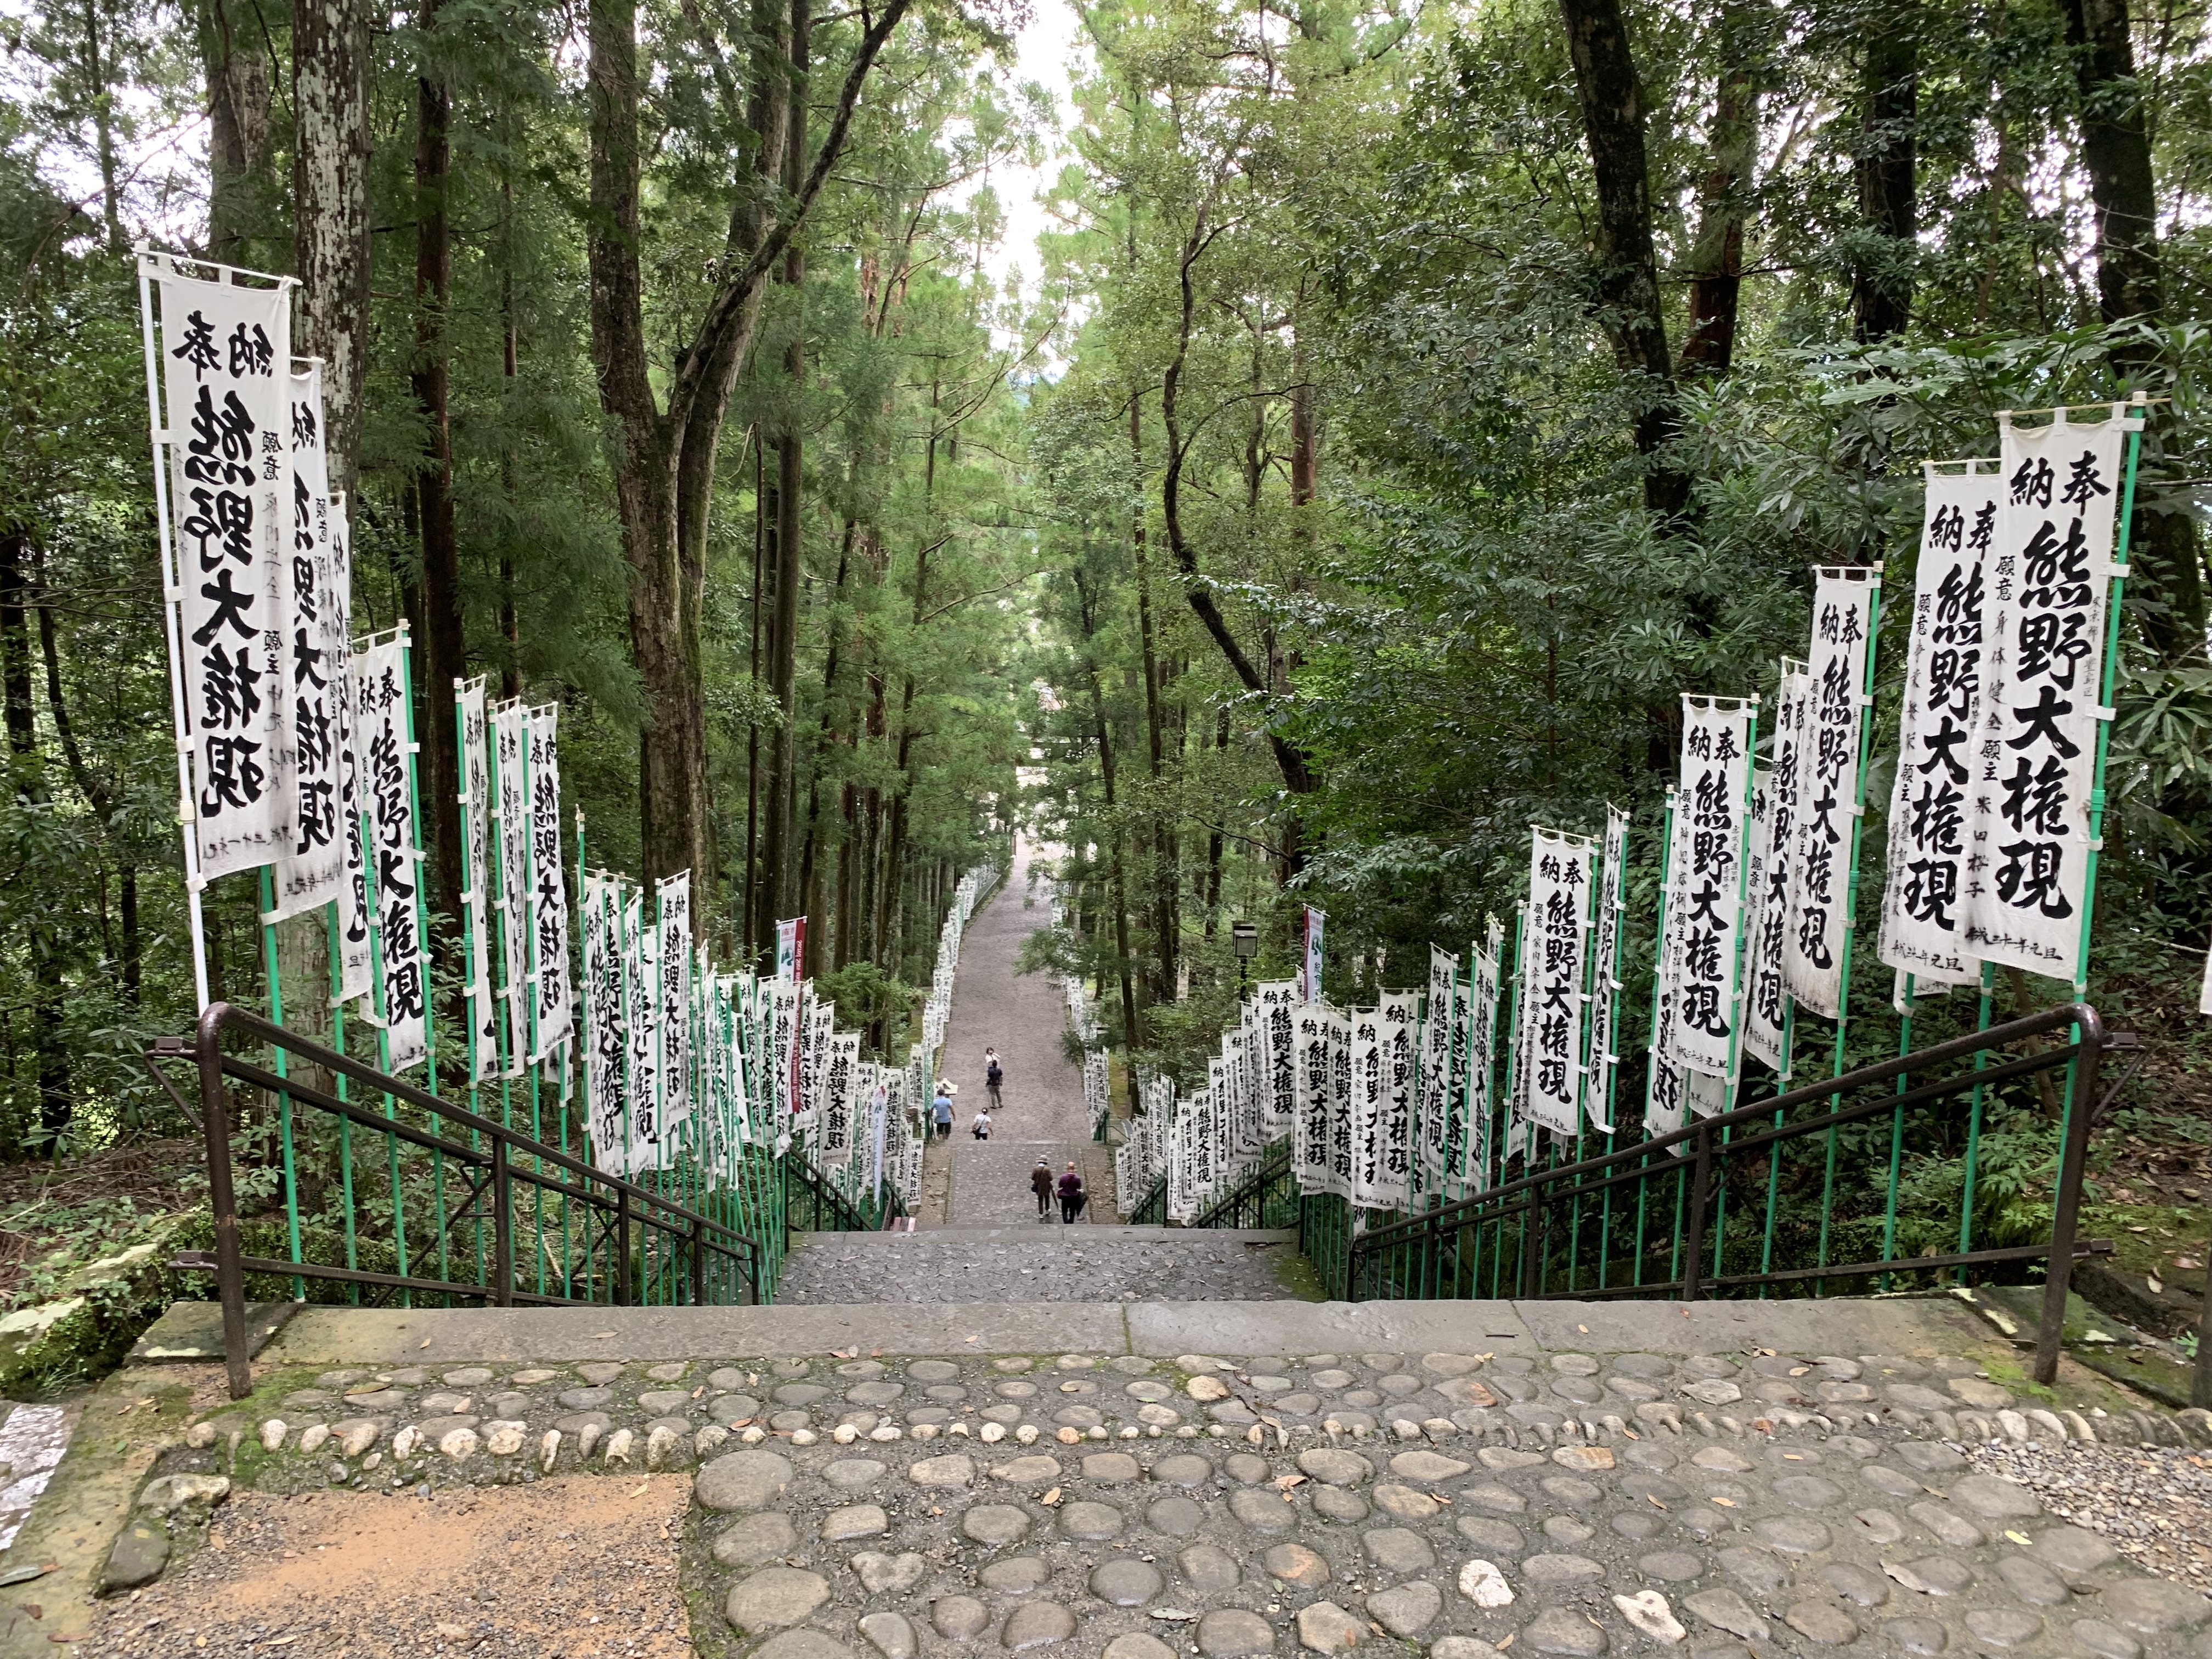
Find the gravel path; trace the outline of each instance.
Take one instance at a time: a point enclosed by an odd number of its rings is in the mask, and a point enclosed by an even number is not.
[[[1014,968],[1029,934],[1048,926],[1050,901],[1042,858],[1032,843],[1022,840],[1007,884],[972,921],[965,935],[942,1062],[945,1075],[957,1085],[957,1120],[949,1149],[950,1203],[924,1206],[923,1224],[974,1225],[1037,1220],[1029,1176],[1038,1158],[1047,1158],[1056,1178],[1073,1159],[1093,1194],[1085,1220],[1110,1223],[1114,1216],[1110,1158],[1090,1137],[1079,1068],[1069,1061],[1063,1043],[1066,1024],[1061,990],[1042,973],[1019,975]],[[974,1115],[986,1102],[985,1048],[995,1047],[1006,1077],[991,1140],[978,1142],[969,1133]]]
[[[2123,1446],[2107,1443],[2052,1445],[2039,1442],[2027,1445],[1981,1445],[1969,1449],[1975,1465],[2036,1491],[2052,1513],[2106,1536],[2124,1554],[2153,1571],[2212,1594],[2212,1464],[2201,1451],[2172,1447]]]
[[[679,1544],[690,1481],[678,1474],[612,1480],[576,1474],[526,1485],[444,1492],[434,1499],[340,1490],[286,1497],[241,1492],[216,1510],[206,1544],[185,1566],[110,1607],[97,1634],[75,1650],[91,1659],[163,1659],[180,1654],[283,1653],[321,1659],[401,1659],[440,1653],[518,1654],[534,1659],[690,1659],[693,1650],[678,1578]]]

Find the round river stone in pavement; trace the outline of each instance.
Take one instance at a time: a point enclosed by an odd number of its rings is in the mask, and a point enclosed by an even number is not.
[[[1041,1587],[1050,1577],[1050,1570],[1040,1557],[1025,1555],[992,1563],[983,1568],[978,1575],[979,1581],[984,1587],[1003,1594],[1025,1595]]]
[[[1300,1644],[1313,1652],[1332,1656],[1349,1651],[1369,1634],[1364,1622],[1333,1602],[1322,1601],[1310,1605],[1297,1612],[1297,1626]]]
[[[1346,1523],[1356,1523],[1367,1518],[1370,1512],[1367,1502],[1355,1492],[1338,1487],[1324,1486],[1316,1492],[1312,1500],[1315,1511],[1325,1519]]]
[[[1362,1545],[1368,1558],[1386,1571],[1401,1574],[1423,1571],[1435,1565],[1436,1558],[1431,1546],[1419,1534],[1406,1528],[1377,1528],[1363,1534]]]
[[[1221,1595],[1236,1587],[1243,1576],[1237,1559],[1212,1544],[1198,1544],[1182,1550],[1177,1559],[1178,1568],[1184,1580],[1201,1595]]]
[[[2106,1566],[2118,1558],[2118,1551],[2100,1535],[2084,1528],[2065,1525],[2039,1535],[2031,1547],[2035,1555],[2065,1575],[2083,1575]]]
[[[1847,1563],[1832,1563],[1822,1568],[1822,1575],[1827,1583],[1839,1594],[1862,1607],[1870,1607],[1881,1606],[1888,1600],[1888,1585],[1881,1577],[1861,1566]]]
[[[1152,1474],[1153,1480],[1165,1484],[1187,1487],[1195,1487],[1211,1481],[1214,1473],[1212,1465],[1195,1455],[1180,1454],[1163,1458],[1152,1467]]]
[[[1070,1539],[1091,1541],[1106,1540],[1118,1535],[1124,1528],[1122,1512],[1110,1505],[1094,1502],[1079,1502],[1065,1506],[1060,1516],[1060,1529]]]
[[[932,1607],[932,1624],[939,1635],[953,1640],[972,1639],[988,1628],[991,1617],[989,1608],[981,1601],[965,1595],[952,1595],[940,1598]]]
[[[755,1650],[754,1659],[854,1659],[849,1649],[840,1641],[813,1629],[801,1628],[780,1632]]]
[[[915,1553],[905,1553],[894,1556],[879,1552],[866,1551],[854,1554],[849,1564],[870,1595],[897,1594],[909,1590],[921,1582],[928,1567],[924,1557]]]
[[[824,1541],[842,1542],[878,1535],[889,1529],[889,1517],[882,1507],[872,1504],[842,1507],[832,1510],[822,1520],[819,1534]]]
[[[1540,1554],[1528,1557],[1522,1564],[1522,1571],[1530,1583],[1547,1585],[1557,1585],[1602,1577],[1605,1571],[1601,1564],[1589,1558],[1572,1554]]]
[[[915,1380],[927,1383],[943,1383],[957,1380],[960,1374],[958,1366],[948,1361],[925,1359],[913,1362],[907,1367],[907,1374]]]
[[[860,1634],[886,1659],[913,1659],[920,1646],[920,1638],[910,1621],[904,1615],[893,1612],[879,1612],[864,1615],[857,1621]]]
[[[1974,1474],[1960,1477],[1953,1482],[1948,1492],[1952,1502],[1976,1516],[1994,1520],[2025,1518],[2042,1516],[2043,1505],[2028,1489],[1986,1474]]]
[[[973,1484],[975,1466],[968,1456],[957,1453],[924,1458],[909,1466],[907,1472],[908,1479],[918,1486],[964,1487]]]
[[[1364,1455],[1333,1448],[1314,1448],[1300,1453],[1297,1460],[1301,1471],[1313,1479],[1331,1486],[1346,1486],[1357,1485],[1372,1475],[1372,1466]]]
[[[793,1568],[772,1565],[754,1573],[731,1589],[725,1603],[725,1613],[732,1626],[744,1632],[760,1632],[798,1624],[830,1597],[830,1585],[817,1573]]]
[[[793,1476],[793,1465],[780,1454],[748,1449],[714,1458],[700,1469],[695,1478],[694,1495],[702,1506],[712,1510],[726,1512],[763,1509],[784,1491]]]
[[[1155,1531],[1174,1537],[1188,1536],[1197,1531],[1205,1521],[1205,1512],[1201,1506],[1188,1498],[1177,1496],[1161,1498],[1151,1504],[1146,1512],[1146,1523]]]
[[[1271,1577],[1310,1589],[1329,1581],[1333,1575],[1328,1561],[1311,1548],[1293,1542],[1274,1545],[1262,1556],[1262,1566]]]
[[[962,1516],[961,1530],[969,1540],[995,1547],[1017,1541],[1028,1534],[1032,1522],[1027,1510],[1011,1505],[986,1504],[971,1507]]]
[[[1517,1558],[1526,1550],[1526,1538],[1521,1529],[1509,1522],[1480,1516],[1466,1516],[1455,1519],[1455,1528],[1470,1545],[1485,1553]]]
[[[1229,1509],[1238,1520],[1254,1530],[1265,1534],[1277,1534],[1291,1530],[1296,1522],[1296,1511],[1273,1491],[1247,1487],[1230,1494]]]
[[[1947,1635],[1943,1626],[1932,1620],[1916,1618],[1902,1618],[1885,1620],[1881,1627],[1882,1634],[1899,1651],[1914,1656],[1927,1656],[1942,1653],[1946,1645]]]
[[[2044,1621],[2037,1615],[2016,1609],[1980,1609],[1968,1612],[1965,1621],[1969,1632],[1981,1642],[1995,1648],[2009,1649],[2030,1642],[2041,1633]]]
[[[1391,1472],[1404,1479],[1432,1483],[1449,1480],[1468,1472],[1470,1465],[1431,1451],[1417,1449],[1399,1454],[1390,1461]]]
[[[1443,1610],[1443,1593],[1433,1583],[1419,1580],[1367,1595],[1366,1609],[1393,1635],[1406,1639],[1415,1639],[1433,1623]]]
[[[1608,1651],[1609,1641],[1605,1631],[1580,1611],[1561,1606],[1547,1609],[1522,1631],[1518,1644],[1537,1652],[1572,1656],[1578,1659],[1592,1659]]]
[[[1110,1606],[1141,1607],[1159,1595],[1165,1581],[1155,1566],[1141,1561],[1124,1558],[1106,1561],[1092,1570],[1088,1583],[1091,1594]]]
[[[1785,1553],[1802,1554],[1815,1553],[1828,1548],[1832,1541],[1829,1528],[1819,1522],[1796,1516],[1776,1516],[1753,1522],[1753,1533],[1771,1547]]]
[[[1207,1659],[1240,1659],[1273,1652],[1274,1632],[1267,1620],[1257,1614],[1241,1609],[1218,1609],[1206,1613],[1199,1620],[1196,1635],[1199,1648]]]
[[[1669,1582],[1684,1582],[1701,1577],[1705,1570],[1704,1563],[1696,1554],[1678,1551],[1662,1551],[1643,1556],[1637,1563],[1638,1570],[1647,1577]]]
[[[1424,1520],[1437,1514],[1442,1506],[1435,1498],[1403,1486],[1386,1483],[1374,1488],[1373,1497],[1376,1505],[1392,1516],[1405,1520]]]
[[[2054,1607],[2064,1605],[2070,1598],[2069,1590],[2057,1573],[2041,1563],[2022,1556],[2010,1556],[1998,1562],[1997,1573],[2008,1589],[2021,1601],[2035,1606]]]
[[[1115,1483],[1135,1480],[1140,1477],[1142,1471],[1135,1458],[1125,1453],[1108,1452],[1086,1455],[1082,1459],[1081,1467],[1084,1479],[1103,1483]]]
[[[714,1559],[725,1567],[758,1565],[790,1554],[797,1547],[796,1533],[787,1516],[772,1511],[747,1516],[728,1525],[717,1537],[712,1549]]]
[[[1822,1510],[1840,1502],[1844,1495],[1841,1488],[1827,1480],[1814,1475],[1792,1475],[1776,1480],[1772,1485],[1773,1496],[1794,1508],[1812,1510]]]
[[[847,1458],[830,1462],[823,1471],[823,1478],[832,1486],[847,1492],[863,1490],[875,1484],[887,1473],[886,1465],[871,1459]]]
[[[2124,1581],[2106,1589],[2101,1598],[2104,1617],[2126,1631],[2148,1634],[2160,1634],[2196,1626],[2212,1615],[2212,1601],[2180,1584],[2160,1578]]]
[[[1972,1574],[1964,1564],[1947,1557],[1929,1557],[1904,1563],[1883,1562],[1884,1571],[1907,1589],[1929,1595],[1948,1596],[1961,1593],[1973,1583]]]
[[[1076,1634],[1076,1620],[1068,1608],[1050,1601],[1030,1601],[1017,1607],[1008,1616],[1002,1632],[1002,1644],[1009,1650],[1018,1650],[1070,1638]]]
[[[1176,1650],[1159,1638],[1145,1632],[1129,1632],[1117,1637],[1107,1645],[1100,1659],[1176,1659]]]
[[[1846,1613],[1832,1603],[1806,1600],[1791,1605],[1784,1614],[1785,1623],[1808,1640],[1821,1645],[1840,1646],[1854,1642],[1860,1633],[1857,1623]]]

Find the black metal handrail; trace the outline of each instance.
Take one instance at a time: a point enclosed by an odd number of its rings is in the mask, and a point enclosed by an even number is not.
[[[1349,1295],[1358,1300],[1371,1287],[1389,1295],[1395,1276],[1363,1271],[1386,1256],[1420,1255],[1401,1276],[1424,1285],[1434,1282],[1434,1260],[1481,1229],[1498,1228],[1501,1247],[1510,1241],[1502,1224],[1518,1217],[1518,1293],[1526,1299],[1547,1299],[1548,1251],[1540,1246],[1548,1215],[1687,1167],[1689,1182],[1674,1237],[1679,1271],[1666,1279],[1602,1287],[1569,1287],[1558,1297],[1667,1296],[1692,1301],[1714,1291],[2042,1260],[2046,1265],[2044,1315],[2038,1337],[2036,1378],[2047,1384],[2055,1376],[2062,1322],[2073,1261],[2095,1249],[2078,1243],[2079,1209],[2099,1064],[2112,1042],[2094,1007],[2075,1002],[1865,1066],[1594,1157],[1536,1170],[1431,1212],[1377,1226],[1352,1240]],[[2075,1067],[2054,1198],[2051,1236],[2046,1243],[1771,1267],[1752,1273],[1705,1272],[1706,1232],[1726,1164],[1763,1166],[1784,1143],[1829,1135],[1844,1126],[1932,1103],[2021,1078]],[[2063,1030],[2069,1035],[2064,1043],[1915,1084],[1913,1076]],[[1791,1109],[1825,1104],[1829,1108],[1790,1121]]]
[[[230,1004],[217,1002],[203,1012],[192,1037],[157,1040],[155,1056],[191,1058],[198,1068],[215,1239],[213,1252],[183,1252],[173,1265],[185,1271],[214,1271],[222,1303],[229,1386],[234,1399],[250,1392],[244,1280],[249,1272],[479,1301],[495,1306],[629,1303],[634,1249],[640,1264],[656,1240],[665,1254],[655,1281],[676,1297],[703,1304],[714,1287],[733,1283],[739,1301],[759,1300],[757,1249],[753,1241],[725,1223],[518,1131]],[[396,1161],[402,1143],[459,1170],[467,1198],[461,1214],[441,1217],[441,1238],[460,1220],[492,1221],[492,1260],[473,1280],[380,1272],[318,1261],[249,1255],[242,1249],[232,1160],[229,1082],[244,1084],[386,1139]],[[586,1270],[566,1282],[586,1295],[557,1295],[520,1288],[516,1282],[514,1231],[518,1188],[540,1195],[560,1204],[564,1224],[580,1219]],[[428,1115],[434,1128],[382,1113],[222,1049],[225,1031],[234,1031]],[[606,1297],[587,1294],[604,1281]]]
[[[1164,1175],[1158,1178],[1127,1215],[1127,1224],[1161,1226],[1167,1224],[1168,1179]]]
[[[1264,1144],[1257,1164],[1230,1190],[1199,1212],[1191,1225],[1208,1229],[1279,1229],[1297,1225],[1299,1191],[1296,1172],[1291,1166],[1291,1144],[1288,1136]]]
[[[785,1222],[794,1231],[879,1231],[903,1212],[903,1202],[894,1183],[884,1182],[878,1215],[872,1217],[837,1188],[794,1150],[783,1159]]]

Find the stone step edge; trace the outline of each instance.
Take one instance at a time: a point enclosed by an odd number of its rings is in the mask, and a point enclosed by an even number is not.
[[[1186,1228],[1112,1225],[1064,1226],[1055,1220],[1050,1223],[1026,1222],[922,1227],[910,1232],[885,1231],[799,1232],[792,1237],[806,1243],[907,1244],[927,1237],[950,1241],[1056,1243],[1073,1247],[1135,1243],[1159,1244],[1206,1239],[1228,1239],[1249,1243],[1296,1246],[1297,1230],[1194,1230]]]

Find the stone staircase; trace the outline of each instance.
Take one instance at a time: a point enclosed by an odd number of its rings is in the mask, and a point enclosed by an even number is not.
[[[915,1231],[804,1235],[794,1245],[777,1292],[781,1305],[901,1304],[1056,1303],[1124,1304],[1140,1300],[1264,1302],[1314,1298],[1313,1279],[1291,1233],[1060,1224],[1056,1205],[1049,1221],[1027,1219],[1004,1226],[951,1226]]]

